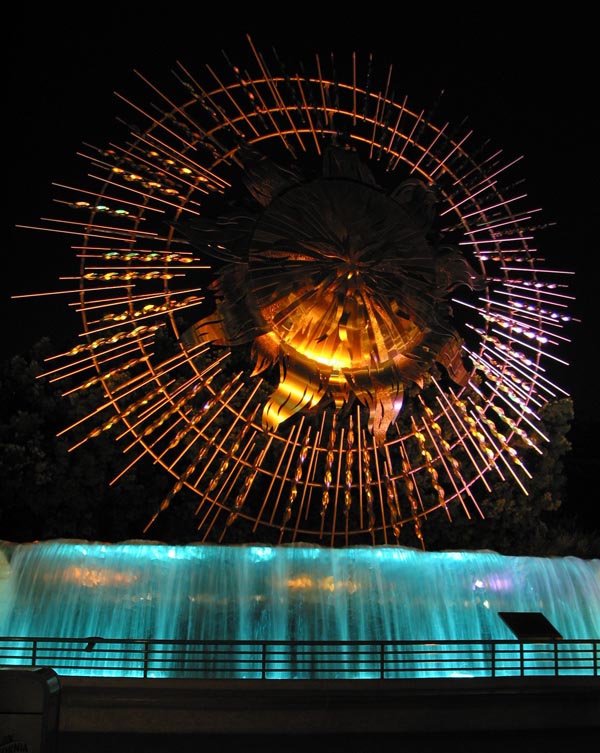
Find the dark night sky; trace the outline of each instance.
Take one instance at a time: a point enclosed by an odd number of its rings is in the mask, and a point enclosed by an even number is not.
[[[129,3],[112,12],[99,8],[95,17],[22,8],[5,36],[8,40],[9,105],[3,119],[10,132],[4,139],[4,151],[9,161],[7,238],[3,249],[9,272],[4,277],[1,302],[7,352],[21,352],[43,335],[72,342],[80,327],[62,298],[37,301],[11,300],[11,295],[59,288],[58,276],[71,269],[72,251],[56,236],[13,228],[17,224],[38,224],[41,216],[60,216],[60,209],[52,206],[52,181],[82,183],[84,162],[75,156],[83,141],[103,147],[115,133],[115,116],[118,111],[115,91],[133,97],[140,91],[134,68],[158,83],[170,78],[169,71],[179,59],[190,71],[199,71],[226,51],[233,58],[249,61],[252,57],[245,36],[248,32],[257,48],[267,54],[272,46],[289,62],[304,60],[312,71],[315,54],[349,60],[353,50],[363,66],[372,52],[379,86],[383,88],[389,65],[393,65],[396,99],[405,94],[415,107],[427,107],[444,91],[438,117],[456,123],[468,115],[471,129],[513,158],[524,154],[520,170],[533,205],[543,207],[543,217],[557,226],[543,235],[544,253],[553,266],[572,271],[573,315],[582,321],[569,330],[574,342],[565,346],[564,358],[573,366],[556,371],[556,378],[575,398],[577,452],[586,456],[587,468],[599,451],[596,429],[600,420],[600,403],[591,363],[597,356],[598,248],[591,221],[597,213],[591,178],[597,174],[597,120],[592,111],[596,84],[592,25],[576,20],[534,18],[526,22],[503,3],[501,18],[459,18],[450,10],[440,19],[433,7],[421,12],[403,10],[403,6],[379,7],[374,15],[352,18],[336,11],[324,18],[321,5],[303,5],[305,18],[295,17],[295,6],[286,7],[285,14],[239,15],[232,8],[188,15],[177,5],[176,16],[150,14],[143,6]],[[592,475],[581,486],[591,490]]]

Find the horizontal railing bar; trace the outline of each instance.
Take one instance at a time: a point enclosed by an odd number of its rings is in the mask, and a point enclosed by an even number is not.
[[[86,644],[92,641],[123,644],[150,644],[218,646],[235,645],[259,646],[268,645],[297,646],[355,646],[428,646],[497,645],[518,646],[522,645],[559,646],[578,644],[600,645],[600,639],[589,638],[558,639],[554,641],[521,641],[517,639],[428,639],[424,640],[404,639],[357,640],[351,639],[210,639],[113,638],[98,636],[75,637],[43,636],[0,636],[0,646],[3,641],[13,642],[58,643],[81,643]]]

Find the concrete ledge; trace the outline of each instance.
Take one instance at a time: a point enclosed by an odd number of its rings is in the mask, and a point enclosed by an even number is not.
[[[421,732],[436,733],[481,730],[525,731],[555,729],[600,729],[600,677],[544,677],[477,679],[361,681],[190,680],[62,677],[59,726],[60,733],[84,732],[237,734],[370,733]]]

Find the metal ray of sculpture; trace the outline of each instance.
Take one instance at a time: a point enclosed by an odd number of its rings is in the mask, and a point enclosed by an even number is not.
[[[324,70],[318,55],[315,74],[288,74],[277,58],[275,73],[249,40],[257,73],[243,72],[225,57],[224,73],[209,67],[203,84],[179,63],[174,76],[183,96],[179,104],[145,80],[163,105],[157,108],[131,107],[140,121],[130,126],[127,143],[87,153],[93,185],[87,189],[63,188],[71,216],[59,221],[65,233],[81,236],[75,248],[81,259],[79,298],[84,341],[62,356],[66,363],[50,373],[56,378],[85,374],[77,389],[100,386],[106,402],[91,414],[86,440],[110,429],[134,456],[127,467],[148,454],[175,479],[171,492],[160,500],[147,528],[183,488],[198,494],[198,529],[204,541],[219,530],[221,541],[236,521],[250,521],[253,531],[275,531],[281,541],[316,539],[334,544],[398,542],[407,523],[422,541],[422,521],[435,511],[480,513],[476,490],[489,490],[488,477],[511,478],[524,489],[528,473],[515,448],[540,443],[539,409],[562,390],[550,382],[543,364],[563,338],[567,297],[560,273],[537,264],[537,251],[529,246],[535,226],[523,192],[501,185],[519,160],[506,161],[501,152],[465,151],[474,134],[441,127],[390,94],[391,68],[385,90],[374,92],[371,63],[363,85],[353,56],[350,83]],[[171,344],[166,356],[153,353],[157,340]]]

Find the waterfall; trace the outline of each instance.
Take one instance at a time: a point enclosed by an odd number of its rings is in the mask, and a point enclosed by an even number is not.
[[[395,546],[332,548],[300,544],[284,546],[187,544],[179,546],[135,541],[111,544],[70,539],[20,544],[0,541],[0,636],[136,638],[199,640],[511,640],[515,638],[498,612],[541,612],[566,639],[600,639],[600,560],[585,560],[574,557],[511,557],[488,551],[458,551],[428,552]]]

